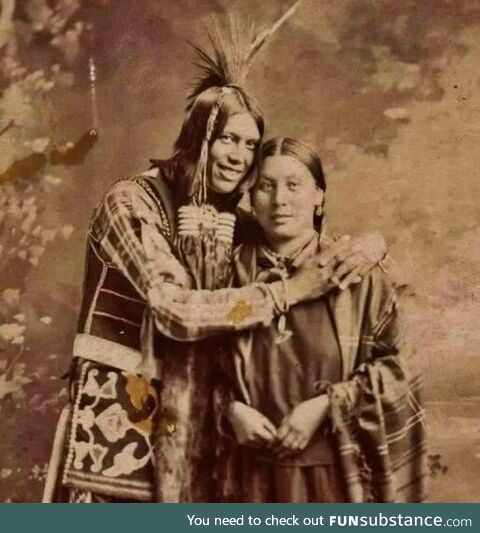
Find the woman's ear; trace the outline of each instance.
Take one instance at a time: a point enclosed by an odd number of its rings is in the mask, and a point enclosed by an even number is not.
[[[239,187],[240,192],[243,194],[251,193],[258,178],[258,167],[254,162],[251,167],[246,176],[243,180]]]
[[[249,209],[252,216],[256,217],[254,206],[253,195],[253,186],[249,191],[249,192],[246,196],[248,197]]]
[[[324,191],[318,187],[317,186],[315,196],[316,194],[315,205],[315,215],[318,217],[322,215],[323,214],[324,198]]]

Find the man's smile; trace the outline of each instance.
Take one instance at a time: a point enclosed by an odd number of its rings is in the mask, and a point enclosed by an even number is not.
[[[218,163],[217,162],[217,166],[220,172],[221,177],[224,179],[229,180],[227,181],[237,180],[239,176],[243,173],[243,169],[230,167],[229,166]]]

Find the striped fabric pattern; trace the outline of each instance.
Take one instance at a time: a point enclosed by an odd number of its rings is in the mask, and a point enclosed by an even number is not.
[[[90,237],[99,254],[112,266],[118,269],[136,289],[140,298],[148,303],[157,331],[168,337],[183,341],[192,341],[206,338],[212,335],[239,330],[263,323],[269,323],[274,316],[275,305],[268,288],[264,283],[238,289],[200,290],[195,291],[189,290],[192,285],[189,275],[176,255],[174,246],[169,238],[170,231],[165,213],[159,209],[158,203],[137,180],[121,180],[110,188],[94,215],[90,230]]]
[[[349,501],[355,503],[367,502],[416,503],[426,500],[427,469],[425,413],[422,406],[420,377],[409,376],[405,362],[400,356],[387,356],[376,362],[363,364],[357,368],[350,383],[333,385],[330,389],[331,415]]]

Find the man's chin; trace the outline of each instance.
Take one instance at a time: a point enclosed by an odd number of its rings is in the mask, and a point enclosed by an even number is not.
[[[233,192],[237,188],[239,184],[235,182],[231,182],[226,180],[217,180],[219,181],[214,180],[210,185],[210,189],[217,194],[229,194]]]

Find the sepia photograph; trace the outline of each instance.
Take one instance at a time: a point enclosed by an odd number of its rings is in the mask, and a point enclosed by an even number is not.
[[[476,379],[480,370],[480,151],[480,0],[0,0],[0,503],[436,503],[480,501],[480,397]]]

